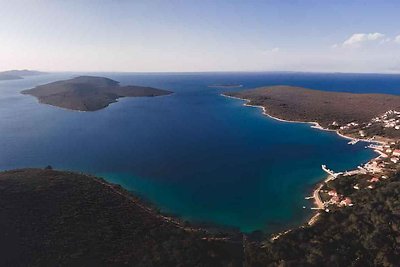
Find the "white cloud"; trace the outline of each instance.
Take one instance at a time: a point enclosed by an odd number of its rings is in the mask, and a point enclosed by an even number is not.
[[[378,41],[382,41],[380,40],[384,39],[385,35],[380,33],[356,33],[351,36],[346,40],[343,43],[343,47],[359,47],[364,43]]]
[[[395,37],[394,41],[399,44],[400,44],[400,35],[396,36],[398,37]]]

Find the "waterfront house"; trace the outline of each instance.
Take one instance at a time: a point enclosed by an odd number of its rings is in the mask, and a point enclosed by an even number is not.
[[[328,192],[328,195],[331,196],[337,196],[337,192],[334,190],[332,190]]]
[[[370,179],[369,182],[374,183],[374,182],[378,182],[379,180],[379,178],[378,177],[374,177]]]
[[[353,205],[351,199],[348,197],[347,197],[341,201],[340,204],[342,206],[351,206]]]
[[[400,149],[395,149],[392,154],[392,155],[397,157],[400,156]]]

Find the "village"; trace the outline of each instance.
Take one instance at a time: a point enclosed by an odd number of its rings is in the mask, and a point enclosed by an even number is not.
[[[389,138],[390,139],[400,139],[400,112],[394,110],[390,110],[379,116],[372,119],[368,122],[363,123],[354,121],[341,126],[335,121],[331,123],[330,128],[338,130],[342,134],[356,138],[366,139],[372,142],[376,137],[376,136]]]
[[[340,127],[336,122],[331,123],[338,128],[340,132],[346,134],[350,133],[353,138],[357,133],[360,140],[371,142],[367,148],[372,149],[380,155],[365,164],[352,171],[338,172],[331,170],[325,165],[320,166],[328,174],[328,178],[315,190],[313,197],[307,197],[307,199],[313,198],[317,206],[315,209],[323,210],[326,212],[331,212],[342,207],[351,207],[357,204],[353,197],[358,192],[365,190],[373,190],[378,186],[381,181],[388,179],[399,170],[400,154],[400,141],[394,141],[398,138],[382,138],[382,133],[389,133],[390,137],[393,137],[393,131],[398,131],[400,135],[400,111],[389,110],[381,116],[374,118],[368,123],[360,123],[352,122]],[[381,133],[379,142],[375,134],[377,130]],[[358,143],[359,139],[356,138],[348,143],[353,144]],[[388,132],[389,128],[392,132]]]

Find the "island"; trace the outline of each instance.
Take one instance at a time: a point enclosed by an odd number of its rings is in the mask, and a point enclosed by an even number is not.
[[[308,122],[318,129],[335,131],[341,136],[350,139],[349,146],[361,140],[370,142],[369,147],[377,152],[378,156],[354,170],[336,172],[324,165],[320,166],[327,174],[327,178],[316,186],[312,196],[305,198],[314,200],[316,213],[308,222],[300,227],[269,236],[260,241],[250,241],[246,243],[246,261],[249,266],[398,266],[400,253],[400,96],[384,94],[359,94],[321,91],[289,86],[271,86],[236,92],[227,92],[224,96],[242,99],[246,101],[245,105],[263,108],[264,114],[278,120],[290,122]]]
[[[104,108],[117,101],[117,99],[124,97],[150,97],[168,95],[172,93],[171,91],[163,90],[150,87],[136,86],[120,86],[118,82],[104,77],[88,76],[80,76],[73,79],[58,81],[43,85],[38,86],[32,89],[22,91],[21,93],[34,96],[38,99],[40,103],[48,104],[54,106],[77,111],[96,111]]]
[[[27,76],[33,76],[47,74],[44,72],[37,71],[31,70],[8,70],[10,71],[6,71],[0,72],[0,80],[15,80],[22,79]]]
[[[243,258],[241,239],[235,240],[223,234],[209,232],[161,214],[146,204],[142,200],[120,187],[93,176],[52,170],[50,166],[44,169],[23,169],[4,172],[0,173],[0,245],[1,249],[0,266],[178,266],[241,266]]]

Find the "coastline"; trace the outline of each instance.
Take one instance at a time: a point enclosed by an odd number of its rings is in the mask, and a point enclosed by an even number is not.
[[[65,111],[76,112],[86,113],[90,113],[103,110],[107,108],[113,104],[120,102],[119,99],[132,98],[141,98],[148,97],[146,98],[159,97],[166,97],[174,94],[176,93],[171,91],[171,93],[169,94],[153,96],[145,96],[127,97],[121,97],[117,98],[114,102],[110,103],[106,106],[100,109],[94,110],[82,110],[74,109],[58,106],[51,104],[43,102],[39,99],[35,97],[33,97],[37,99],[37,103],[43,105],[45,105],[59,109],[61,109]],[[27,94],[24,94],[20,92],[21,94],[25,95]]]
[[[137,266],[165,266],[177,261],[178,257],[176,253],[181,253],[185,263],[181,266],[192,266],[201,261],[205,261],[199,265],[207,266],[210,260],[207,256],[211,250],[219,257],[211,258],[212,266],[221,266],[220,262],[241,262],[244,254],[241,235],[208,230],[204,228],[193,227],[163,214],[145,203],[138,197],[117,184],[110,183],[100,177],[78,172],[54,170],[49,166],[45,168],[32,168],[16,169],[0,172],[2,203],[4,207],[1,211],[4,233],[0,244],[4,247],[12,243],[11,249],[24,252],[19,254],[7,250],[3,253],[0,261],[8,265],[18,266],[21,262],[25,263],[34,262],[39,265],[49,265],[62,261],[63,265],[97,265],[118,266],[122,265]],[[146,260],[141,263],[141,258],[155,255],[161,249],[154,264]],[[194,253],[195,259],[187,258],[187,253]],[[38,249],[44,253],[37,253]],[[170,250],[175,252],[169,255]],[[165,259],[162,263],[159,259]]]
[[[364,142],[384,144],[385,142],[377,140],[363,139],[359,138],[355,138],[341,134],[338,130],[336,130],[324,128],[317,122],[309,121],[301,121],[287,120],[276,117],[267,113],[265,107],[257,105],[255,105],[247,104],[251,101],[248,99],[240,98],[226,95],[222,93],[220,95],[225,97],[239,100],[247,102],[242,105],[249,107],[255,107],[260,108],[264,111],[263,112],[262,114],[275,120],[282,122],[298,123],[309,124],[313,124],[309,127],[324,131],[336,132],[340,137],[353,141],[356,140]]]
[[[309,121],[295,121],[282,119],[268,114],[264,106],[254,105],[248,104],[252,100],[226,95],[222,92],[220,95],[224,97],[245,101],[244,106],[251,107],[261,108],[263,110],[262,114],[268,117],[281,122],[298,123],[302,123],[311,124],[310,128],[314,128],[319,130],[326,131],[336,132],[337,135],[345,139],[353,141],[359,141],[371,143],[386,144],[386,142],[378,140],[362,139],[358,138],[354,138],[340,133],[339,130],[336,130],[324,128],[317,122]],[[326,182],[330,181],[333,177],[332,175],[328,175],[322,182],[318,182],[314,190],[311,198],[313,198],[315,207],[310,209],[317,210],[306,223],[310,226],[316,223],[321,213],[320,211],[324,209],[324,206],[319,194],[322,187]],[[291,231],[291,229],[275,234],[270,240],[275,240],[282,236]],[[368,163],[372,161],[381,157],[381,154],[377,150],[370,148],[371,149],[379,154],[378,156],[371,159],[366,163]]]
[[[105,77],[93,76],[79,76],[74,78],[66,80],[60,80],[37,86],[33,88],[20,91],[20,94],[32,96],[36,98],[40,104],[46,104],[57,107],[77,111],[86,111],[91,112],[101,110],[114,103],[117,103],[119,99],[130,97],[154,97],[172,94],[172,91],[148,87],[132,85],[121,86],[119,82]],[[87,91],[85,86],[90,86],[91,90]]]

